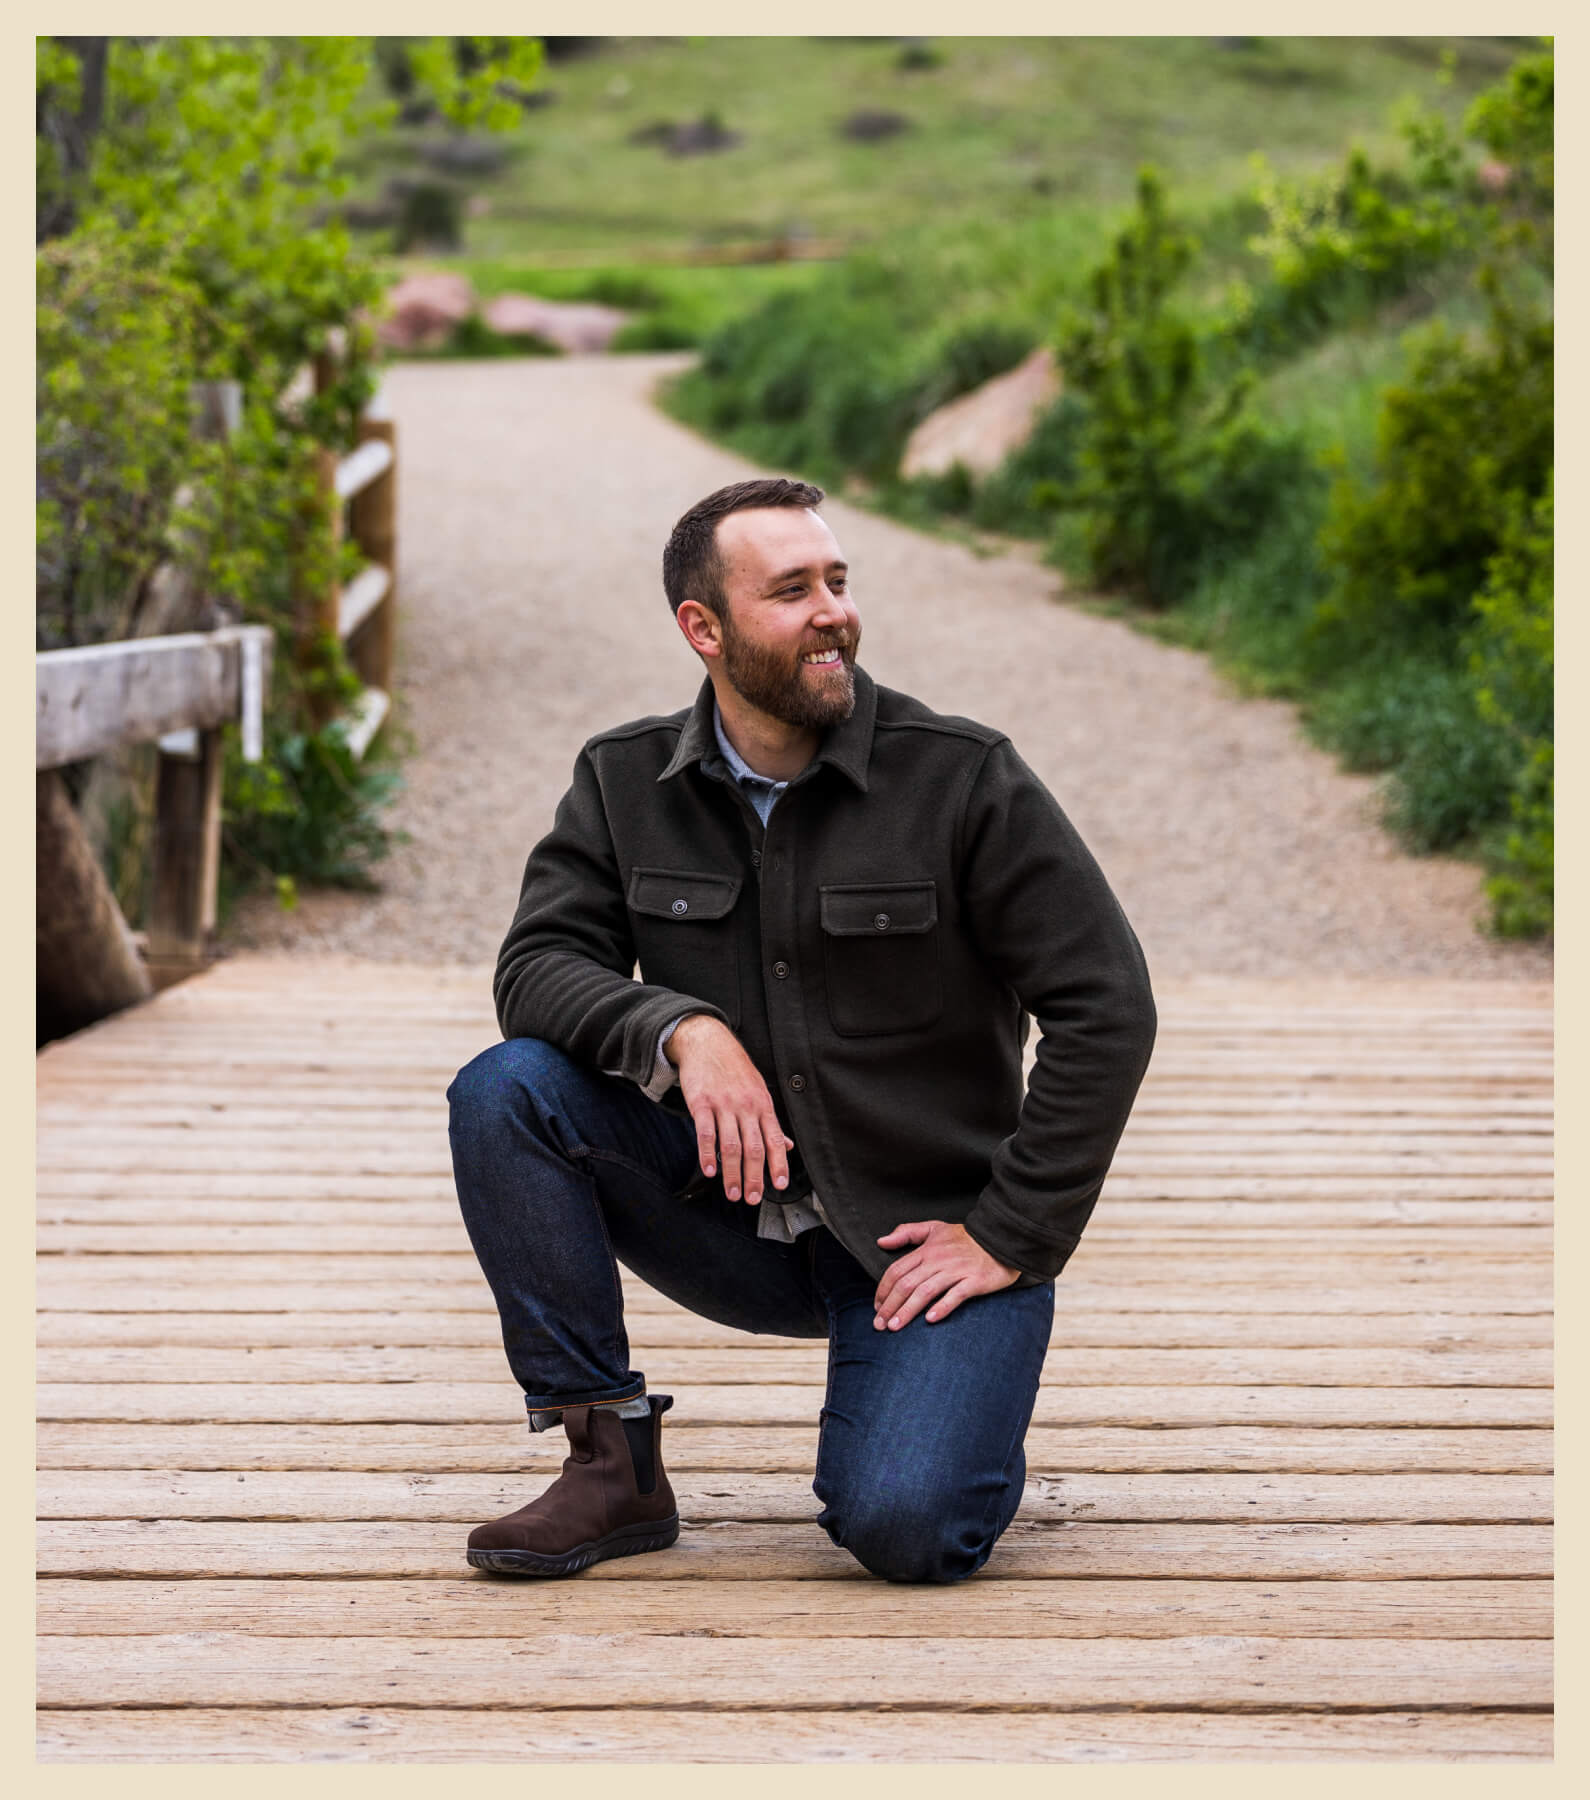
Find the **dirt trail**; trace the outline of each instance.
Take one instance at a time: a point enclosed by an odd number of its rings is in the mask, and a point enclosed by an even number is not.
[[[251,901],[231,923],[231,944],[418,962],[490,962],[512,912],[525,854],[547,825],[583,738],[614,723],[689,704],[701,673],[669,618],[659,579],[660,550],[674,519],[702,493],[751,471],[741,459],[695,438],[649,406],[650,386],[677,356],[399,365],[387,377],[400,435],[400,707],[416,746],[396,820],[413,838],[387,864],[379,896],[308,895],[293,916]],[[879,682],[1003,728],[1057,796],[1105,869],[1158,975],[1550,977],[1551,953],[1540,946],[1494,944],[1473,929],[1484,908],[1479,873],[1464,863],[1406,856],[1374,821],[1374,788],[1304,742],[1285,704],[1236,698],[1203,659],[1056,601],[1058,578],[1023,552],[987,559],[832,501],[824,509],[849,558],[864,628],[862,662]]]

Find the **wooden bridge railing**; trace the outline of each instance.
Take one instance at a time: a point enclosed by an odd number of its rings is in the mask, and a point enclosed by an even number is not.
[[[58,1029],[76,1029],[205,964],[216,919],[220,853],[223,725],[240,720],[245,760],[261,758],[273,633],[266,625],[217,629],[39,653],[36,658],[36,768],[38,779],[38,931],[40,1008]],[[346,712],[346,741],[361,759],[389,713],[395,641],[396,453],[393,418],[379,394],[360,419],[358,446],[346,456],[319,453],[318,481],[336,547],[346,529],[368,560],[352,581],[299,594],[298,653],[307,659],[319,634],[335,633],[364,687]],[[159,740],[150,917],[142,955],[103,876],[56,771],[124,745]],[[204,396],[208,432],[225,435],[240,415],[233,383],[212,383]],[[315,723],[325,723],[336,703],[316,698],[311,709]]]

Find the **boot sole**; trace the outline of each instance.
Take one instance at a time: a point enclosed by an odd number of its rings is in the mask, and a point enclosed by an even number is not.
[[[665,1549],[676,1543],[680,1529],[677,1513],[669,1519],[623,1528],[556,1556],[515,1549],[466,1549],[469,1566],[497,1574],[552,1576],[575,1574],[601,1560]]]

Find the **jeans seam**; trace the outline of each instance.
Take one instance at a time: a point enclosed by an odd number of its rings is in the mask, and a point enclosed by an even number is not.
[[[1047,1357],[1047,1343],[1043,1355],[1039,1362],[1037,1376],[1034,1386],[1033,1404],[1029,1408],[1026,1421],[1012,1434],[1002,1466],[1003,1470],[1008,1470],[1015,1450],[1024,1441],[1031,1424],[1032,1413],[1035,1409],[1038,1392],[1041,1391],[1041,1384],[1043,1363]],[[1000,1489],[990,1496],[979,1528],[981,1537],[987,1538],[989,1524],[1000,1496]],[[981,1567],[991,1555],[994,1544],[990,1542],[986,1553],[977,1567]],[[1010,1523],[1016,1522],[1013,1513]],[[977,1572],[975,1568],[968,1573]],[[1021,1502],[1018,1498],[1018,1510]]]

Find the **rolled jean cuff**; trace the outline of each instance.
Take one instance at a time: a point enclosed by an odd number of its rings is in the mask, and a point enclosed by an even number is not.
[[[615,1404],[643,1396],[646,1392],[645,1375],[636,1375],[630,1383],[617,1390],[593,1390],[570,1395],[553,1396],[525,1394],[525,1401],[531,1433],[546,1431],[561,1422],[563,1409],[571,1406]]]

